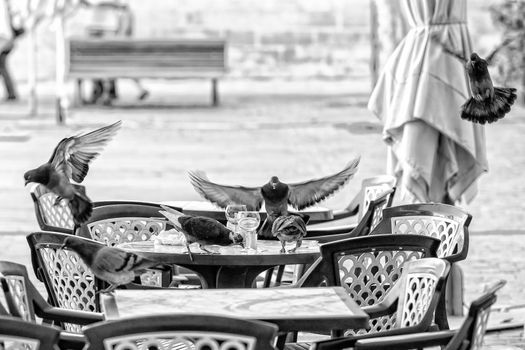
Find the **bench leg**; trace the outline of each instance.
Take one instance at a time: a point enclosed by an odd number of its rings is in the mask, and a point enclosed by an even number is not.
[[[75,106],[79,106],[84,104],[82,89],[83,84],[83,80],[81,79],[77,79],[76,82],[76,87],[74,104]]]
[[[65,101],[61,98],[57,98],[56,101],[56,114],[57,124],[61,124],[59,125],[65,124],[66,119],[67,109]]]
[[[218,106],[219,102],[218,93],[218,79],[212,79],[212,102],[213,106]]]

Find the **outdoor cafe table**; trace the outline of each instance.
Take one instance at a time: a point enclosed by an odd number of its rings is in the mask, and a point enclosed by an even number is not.
[[[362,328],[367,327],[369,317],[351,298],[343,287],[320,287],[318,288],[272,288],[250,289],[163,289],[133,290],[117,289],[111,294],[101,294],[101,307],[107,319],[111,319],[168,314],[205,314],[227,316],[246,319],[267,321],[276,324],[281,332],[301,331],[318,332],[328,332],[335,330]]]
[[[150,241],[131,242],[119,244],[117,247],[137,254],[165,265],[178,265],[189,269],[195,272],[201,280],[203,288],[251,288],[256,277],[261,273],[270,268],[278,265],[311,264],[320,256],[318,241],[308,240],[303,240],[302,246],[293,253],[280,253],[281,243],[276,240],[257,240],[257,252],[250,252],[237,245],[224,247],[220,246],[206,246],[207,249],[217,251],[217,254],[211,254],[201,251],[196,244],[190,245],[194,261],[191,261],[185,245],[163,245]],[[288,244],[286,250],[292,249],[295,245]]]
[[[187,215],[202,216],[210,217],[220,221],[225,221],[225,211],[212,203],[207,201],[167,201],[161,203],[166,205],[181,208],[183,213]],[[333,219],[333,212],[331,209],[319,206],[313,206],[299,211],[299,213],[309,215],[309,223],[327,221]],[[264,209],[260,209],[261,220],[266,219],[266,213]],[[290,207],[290,211],[296,213],[298,212]]]

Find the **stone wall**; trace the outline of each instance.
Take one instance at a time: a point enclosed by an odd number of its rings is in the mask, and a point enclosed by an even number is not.
[[[172,38],[199,37],[226,37],[229,43],[228,62],[231,77],[280,78],[329,78],[344,79],[354,76],[369,76],[370,49],[370,0],[156,0],[152,1],[127,0],[136,16],[135,35],[139,37]],[[54,79],[54,34],[52,26],[44,24],[39,30],[39,79]],[[469,0],[469,14],[477,20],[471,22],[471,33],[478,30],[490,33],[490,18],[487,18],[486,9],[491,0]],[[25,80],[27,68],[26,56],[27,44],[22,38],[10,63],[17,80]],[[82,35],[91,13],[83,8],[68,23],[68,34],[73,35]],[[478,38],[473,35],[475,44]]]

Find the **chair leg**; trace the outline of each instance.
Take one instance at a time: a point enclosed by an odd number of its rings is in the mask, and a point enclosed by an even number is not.
[[[275,285],[277,286],[281,285],[283,275],[285,268],[286,265],[279,265],[278,268],[277,272]]]
[[[458,264],[452,264],[450,270],[446,291],[447,307],[449,314],[455,316],[463,316],[463,293],[464,289],[463,282],[463,272]]]
[[[263,283],[263,288],[269,288],[271,284],[271,280],[274,272],[274,266],[266,271]]]
[[[218,79],[214,78],[213,80],[212,78],[212,102],[213,106],[218,106],[219,102],[218,91]]]

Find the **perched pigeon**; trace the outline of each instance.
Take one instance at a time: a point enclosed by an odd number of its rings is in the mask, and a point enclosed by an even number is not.
[[[509,38],[500,45],[489,54],[486,59],[482,59],[477,53],[472,53],[469,60],[463,55],[453,51],[442,45],[445,52],[454,56],[463,62],[469,78],[471,96],[461,107],[461,118],[473,122],[482,124],[494,122],[504,117],[510,110],[517,96],[515,88],[494,87],[488,70],[488,66],[491,62],[497,52],[515,38]]]
[[[274,221],[278,216],[288,215],[288,204],[299,211],[323,200],[336,191],[354,176],[358,168],[360,158],[358,157],[350,162],[342,171],[332,175],[318,179],[292,184],[287,184],[280,181],[278,177],[273,176],[268,183],[260,187],[229,186],[214,183],[209,180],[203,171],[190,171],[189,176],[192,184],[197,192],[206,199],[224,208],[231,204],[246,204],[248,210],[259,210],[264,202],[267,214],[267,218],[258,231],[260,235],[271,238],[271,229]]]
[[[109,283],[109,287],[98,292],[105,293],[109,293],[119,286],[131,283],[137,275],[143,274],[146,270],[160,264],[150,260],[134,253],[129,252],[113,247],[108,247],[101,243],[73,236],[65,238],[62,248],[67,248],[76,252],[84,262],[93,272],[95,276]]]
[[[34,182],[42,184],[49,190],[58,196],[55,205],[58,205],[62,199],[67,199],[76,226],[80,225],[87,221],[91,215],[93,206],[91,200],[87,197],[84,186],[73,184],[71,180],[77,183],[81,183],[84,179],[89,169],[89,163],[100,154],[99,153],[121,127],[121,120],[115,123],[98,129],[93,131],[62,139],[58,144],[48,162],[35,169],[27,171],[24,176],[26,186],[29,182]]]
[[[193,262],[193,256],[190,249],[189,244],[196,242],[203,251],[214,254],[203,246],[205,245],[216,245],[227,246],[233,244],[242,244],[243,240],[243,236],[233,232],[216,220],[211,218],[200,216],[191,216],[185,215],[175,209],[162,205],[161,206],[165,211],[158,211],[164,216],[179,230],[186,236],[186,244],[190,258]]]
[[[296,242],[296,246],[288,252],[292,253],[296,251],[296,249],[300,247],[302,243],[302,238],[306,236],[307,232],[306,225],[309,217],[305,214],[305,219],[298,215],[287,215],[285,216],[281,216],[276,219],[275,220],[272,226],[272,235],[278,238],[282,245],[281,253],[286,253],[285,246],[287,242]]]

